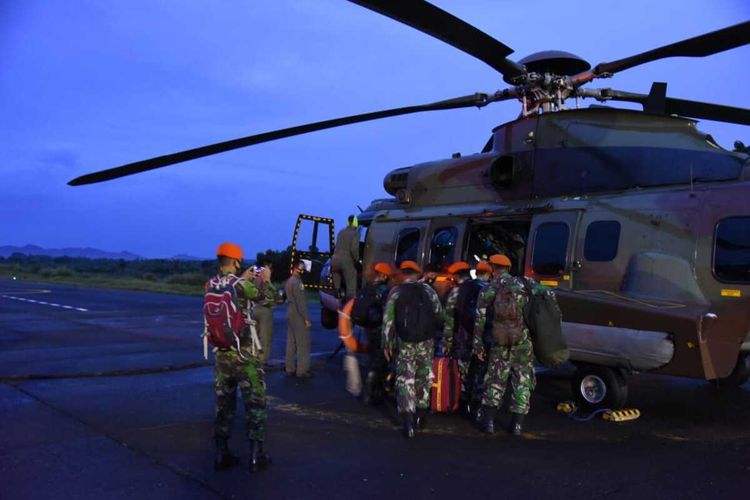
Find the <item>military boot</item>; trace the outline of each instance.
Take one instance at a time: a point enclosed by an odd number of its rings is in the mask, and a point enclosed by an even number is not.
[[[409,438],[413,438],[415,434],[414,423],[414,413],[409,412],[401,413],[404,437]]]
[[[513,413],[509,429],[509,433],[515,436],[521,436],[522,432],[522,428],[525,415],[523,414]]]
[[[416,411],[416,416],[415,425],[416,429],[420,430],[424,430],[426,426],[426,416],[429,410],[425,409],[418,408]]]
[[[250,445],[249,472],[255,472],[264,468],[271,464],[272,461],[270,456],[264,453],[263,448],[263,441],[258,441],[250,440]]]
[[[492,407],[483,405],[481,408],[481,418],[479,423],[481,431],[485,433],[491,434],[495,434],[494,421],[497,412],[497,408]]]
[[[225,470],[239,463],[239,459],[230,453],[228,446],[228,438],[215,438],[216,447],[216,451],[214,465],[214,470]]]

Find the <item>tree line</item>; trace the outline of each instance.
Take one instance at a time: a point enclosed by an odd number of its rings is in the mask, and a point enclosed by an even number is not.
[[[78,276],[87,276],[94,275],[111,277],[115,279],[131,279],[193,286],[202,286],[208,278],[216,272],[217,266],[216,260],[142,259],[131,260],[75,257],[55,257],[39,255],[28,255],[21,253],[14,253],[7,257],[0,257],[0,271],[8,275],[21,275],[48,278],[73,279]],[[255,260],[246,260],[245,265],[268,262],[273,265],[272,281],[280,282],[288,278],[290,265],[291,246],[284,250],[269,250],[257,253]]]

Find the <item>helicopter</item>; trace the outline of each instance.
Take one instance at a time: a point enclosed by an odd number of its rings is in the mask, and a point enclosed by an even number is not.
[[[499,101],[519,101],[521,108],[518,118],[495,128],[481,152],[399,168],[386,174],[383,186],[389,198],[375,200],[358,215],[362,231],[362,266],[365,272],[380,260],[398,264],[406,259],[442,268],[459,259],[471,262],[494,253],[506,253],[513,262],[512,274],[529,276],[555,289],[563,314],[563,329],[576,369],[572,382],[573,395],[587,408],[622,407],[627,400],[627,375],[648,372],[710,380],[725,385],[742,385],[750,376],[750,159],[744,146],[729,152],[698,130],[695,119],[750,125],[750,109],[667,97],[667,83],[655,82],[647,95],[587,85],[655,60],[671,57],[706,57],[750,43],[750,21],[596,66],[571,53],[557,50],[538,52],[517,61],[508,58],[514,50],[481,31],[423,0],[353,2],[451,45],[495,69],[508,86],[493,93],[477,93],[433,103],[396,108],[301,125],[183,151],[81,176],[69,182],[72,186],[105,181],[243,147],[335,127],[411,113],[485,106]],[[302,215],[293,233],[297,256],[318,263],[312,278],[316,280],[333,248],[333,220]],[[624,102],[641,104],[642,111],[598,105],[583,109],[569,103],[589,98],[601,103]],[[312,223],[312,241],[300,241],[303,224]],[[320,225],[328,231],[327,251],[319,248]],[[324,272],[322,281],[309,283],[325,292],[330,287]]]

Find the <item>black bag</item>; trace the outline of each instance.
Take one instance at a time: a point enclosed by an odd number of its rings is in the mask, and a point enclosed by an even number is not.
[[[476,308],[479,294],[483,286],[483,282],[473,279],[465,281],[459,285],[458,294],[455,311],[455,318],[456,330],[454,334],[454,345],[458,354],[464,354],[471,351],[471,344],[473,336],[474,325],[476,318]]]
[[[420,342],[433,338],[437,324],[431,298],[422,283],[404,283],[399,288],[399,295],[395,302],[395,328],[400,339],[406,342]]]
[[[382,325],[383,307],[382,298],[379,293],[379,285],[370,283],[362,287],[356,295],[351,315],[352,321],[355,325],[361,326],[367,328],[374,328]]]
[[[528,302],[523,311],[525,321],[530,333],[536,358],[539,363],[546,367],[554,367],[569,360],[569,351],[562,333],[562,315],[553,291],[539,287],[535,287],[529,280],[525,280],[525,284],[528,291]]]

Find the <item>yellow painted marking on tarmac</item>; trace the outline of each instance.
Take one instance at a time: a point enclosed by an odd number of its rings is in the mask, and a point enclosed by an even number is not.
[[[51,293],[51,290],[45,289],[15,289],[13,290],[0,290],[0,294],[24,295],[37,294],[46,294]]]
[[[603,420],[615,422],[622,422],[627,421],[634,420],[639,418],[641,414],[638,409],[623,409],[619,410],[611,410],[603,413],[602,418]]]
[[[741,290],[733,289],[722,289],[721,292],[721,296],[726,297],[730,297],[739,298],[743,295],[742,294]]]
[[[556,407],[557,411],[568,414],[574,412],[577,408],[574,402],[570,401],[560,402]]]
[[[546,286],[557,287],[559,284],[559,282],[554,280],[541,280],[540,282],[541,284]]]

